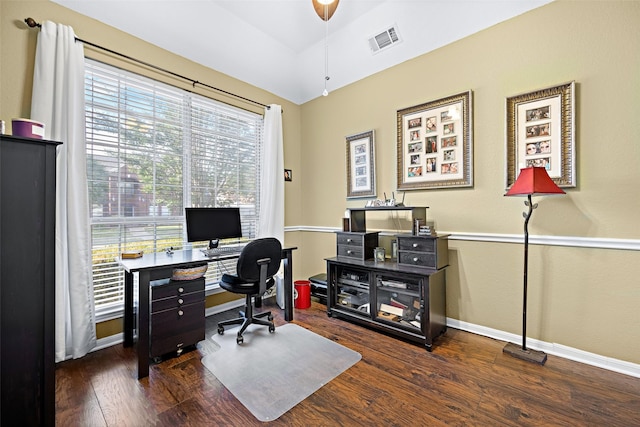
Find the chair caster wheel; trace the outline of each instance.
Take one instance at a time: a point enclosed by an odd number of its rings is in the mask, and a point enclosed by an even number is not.
[[[243,342],[244,341],[242,336],[237,336],[236,340],[237,344],[242,344]]]
[[[274,333],[275,331],[275,326],[273,325],[269,325],[269,331],[270,333]]]
[[[270,313],[267,317],[268,321],[272,321],[273,319],[273,317]]]
[[[219,326],[217,330],[218,334],[220,335],[224,335],[224,327],[220,326]]]

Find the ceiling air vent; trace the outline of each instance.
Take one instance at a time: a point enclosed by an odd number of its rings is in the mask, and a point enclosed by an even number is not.
[[[369,45],[373,53],[377,53],[382,50],[387,49],[401,41],[397,30],[397,26],[394,24],[387,29],[375,35],[369,39]]]

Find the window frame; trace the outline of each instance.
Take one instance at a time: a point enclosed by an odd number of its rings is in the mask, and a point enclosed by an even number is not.
[[[257,234],[260,205],[260,154],[263,149],[263,135],[264,123],[262,115],[209,98],[90,58],[85,58],[85,87],[88,176],[90,199],[96,189],[97,163],[113,161],[111,173],[117,177],[116,188],[128,189],[117,193],[117,204],[114,215],[106,216],[104,202],[101,210],[92,203],[90,223],[91,228],[94,294],[98,294],[96,287],[105,287],[113,292],[115,301],[109,303],[94,302],[97,322],[123,316],[124,272],[116,259],[123,250],[142,249],[147,253],[163,251],[170,247],[177,249],[197,249],[205,246],[206,242],[188,243],[184,226],[184,207],[199,203],[210,203],[202,206],[239,206],[243,215],[243,238],[254,238]],[[153,90],[153,110],[158,102],[155,90],[159,93],[158,97],[168,94],[182,100],[180,108],[182,114],[180,134],[182,143],[181,166],[182,178],[181,189],[182,199],[180,207],[168,208],[169,214],[164,216],[165,208],[156,202],[157,189],[167,182],[158,182],[155,145],[153,150],[139,146],[138,156],[147,153],[154,158],[149,169],[153,171],[151,204],[141,204],[138,212],[135,205],[130,211],[123,207],[122,197],[128,192],[130,197],[136,196],[136,187],[144,187],[143,181],[121,179],[123,164],[125,172],[130,165],[120,157],[128,149],[123,122],[134,119],[134,115],[119,105],[112,112],[115,116],[113,124],[104,119],[105,127],[112,125],[116,132],[96,137],[96,109],[105,106],[89,99],[89,94],[95,96],[96,79],[108,77],[118,80],[112,89],[119,94],[130,90],[127,84],[139,84],[140,99],[144,100],[146,90]],[[207,175],[198,176],[199,169],[194,165],[199,161],[207,168],[210,161],[217,161],[222,157],[230,168],[227,173],[238,172],[228,181],[237,180],[229,200],[218,193],[208,186]],[[210,263],[207,275],[206,295],[222,292],[218,285],[220,276],[226,272],[235,272],[235,259]],[[104,242],[117,238],[117,250],[105,254],[107,261],[96,264],[97,247],[108,247],[108,243],[96,244],[100,227],[117,229],[117,237],[105,235]],[[136,227],[148,229],[153,238],[136,240],[134,234],[127,231]],[[195,155],[195,149],[223,153],[213,159]],[[161,236],[163,227],[176,229],[164,245]],[[148,124],[157,133],[158,121],[167,117],[154,117]],[[225,149],[238,151],[237,160],[224,155]],[[115,161],[103,154],[115,148]],[[135,108],[143,112],[146,106],[141,101]],[[102,150],[102,160],[96,160],[96,150]],[[107,188],[107,205],[112,195]],[[209,166],[218,177],[218,169]],[[139,247],[142,241],[152,243]],[[116,142],[108,142],[108,138],[116,138]],[[102,187],[108,184],[103,176]],[[177,142],[167,137],[171,144]],[[169,129],[173,123],[165,123]],[[95,266],[104,266],[104,271]],[[201,195],[196,190],[201,187]]]

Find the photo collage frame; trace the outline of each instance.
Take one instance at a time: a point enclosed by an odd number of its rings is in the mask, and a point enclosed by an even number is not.
[[[507,146],[506,187],[508,188],[515,182],[520,169],[533,166],[544,167],[551,178],[559,187],[575,187],[574,101],[574,91],[575,81],[508,98],[506,104],[507,118]]]
[[[472,165],[471,90],[453,96],[397,111],[398,141],[398,165],[397,169],[398,189],[405,190],[472,186]]]

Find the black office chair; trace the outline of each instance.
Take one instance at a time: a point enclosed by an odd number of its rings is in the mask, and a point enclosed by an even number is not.
[[[279,269],[282,256],[282,247],[278,239],[272,238],[261,238],[248,243],[242,251],[237,263],[236,275],[224,274],[221,279],[220,286],[231,293],[246,294],[245,311],[240,313],[240,318],[223,321],[218,323],[218,331],[219,335],[224,335],[224,326],[238,324],[242,324],[236,339],[238,344],[243,343],[243,334],[247,327],[253,323],[268,326],[270,334],[276,330],[272,321],[273,317],[269,311],[254,315],[251,297],[261,298],[265,291],[273,286],[275,282],[273,277]],[[261,319],[267,316],[267,321]]]

